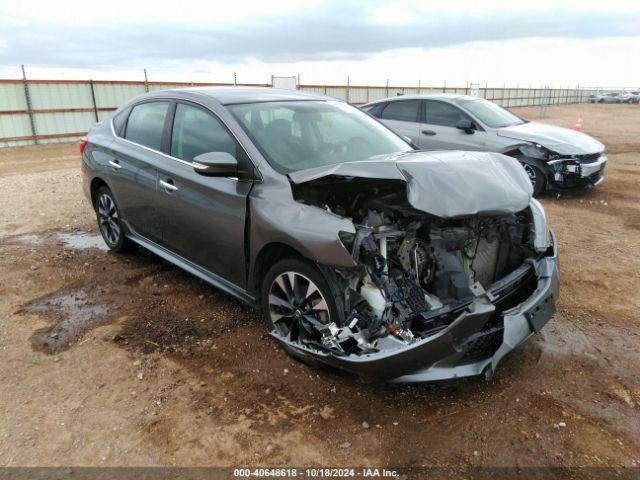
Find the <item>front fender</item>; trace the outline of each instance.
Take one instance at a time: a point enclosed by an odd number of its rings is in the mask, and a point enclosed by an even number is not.
[[[348,251],[342,243],[338,235],[340,231],[355,233],[355,227],[351,221],[318,207],[300,203],[294,200],[290,185],[285,181],[280,181],[270,185],[264,183],[255,185],[249,198],[250,246],[250,265],[254,265],[258,254],[266,244],[277,242],[290,246],[307,258],[317,263],[342,267],[354,267],[356,264]]]

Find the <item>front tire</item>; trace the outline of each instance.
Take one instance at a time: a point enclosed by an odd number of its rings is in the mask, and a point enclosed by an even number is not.
[[[96,192],[94,208],[96,212],[99,230],[103,239],[109,248],[114,251],[119,252],[127,251],[131,248],[132,244],[129,239],[126,238],[123,225],[121,220],[122,218],[113,194],[108,187],[102,186]]]
[[[544,190],[546,183],[546,179],[542,171],[538,168],[532,165],[525,163],[521,163],[531,182],[533,189],[533,196],[536,197],[540,195]]]
[[[335,297],[324,276],[315,265],[308,261],[296,258],[286,258],[275,263],[264,277],[261,290],[261,302],[263,313],[268,329],[283,340],[294,343],[304,340],[321,342],[320,334],[314,325],[334,323],[342,325],[342,318]],[[308,354],[289,345],[281,343],[282,348],[292,357],[310,366],[319,367],[324,365]]]

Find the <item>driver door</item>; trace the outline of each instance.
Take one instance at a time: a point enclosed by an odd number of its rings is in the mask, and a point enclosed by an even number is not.
[[[205,152],[228,152],[241,163],[250,161],[236,140],[217,117],[210,111],[198,105],[180,101],[175,104],[170,138],[165,146],[167,154],[158,164],[158,206],[162,229],[162,239],[165,247],[201,267],[241,287],[246,287],[244,237],[247,197],[252,185],[252,181],[233,177],[207,177],[193,171],[193,158]]]
[[[457,107],[449,103],[436,100],[424,100],[424,119],[420,127],[419,148],[426,150],[455,150],[484,151],[488,149],[486,132],[478,128],[477,124],[467,114]],[[469,120],[477,127],[471,134],[455,127],[462,120]]]

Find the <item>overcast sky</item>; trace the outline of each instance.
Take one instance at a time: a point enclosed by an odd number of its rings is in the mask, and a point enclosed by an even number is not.
[[[123,0],[93,1],[82,0],[34,1],[0,0],[0,77],[20,77],[20,63],[25,63],[30,78],[142,79],[142,68],[147,68],[150,80],[209,81],[231,82],[236,71],[240,82],[268,82],[272,75],[301,75],[302,83],[344,84],[349,74],[351,84],[385,84],[387,77],[392,85],[438,84],[463,85],[468,81],[492,85],[546,85],[636,86],[640,84],[640,1],[486,0],[375,1],[329,0],[294,1],[202,0],[145,1]]]

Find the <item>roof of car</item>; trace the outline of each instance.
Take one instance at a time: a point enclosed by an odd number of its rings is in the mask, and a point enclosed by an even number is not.
[[[173,94],[180,93],[196,94],[213,98],[224,105],[278,101],[323,100],[338,100],[332,97],[303,92],[295,90],[289,90],[266,87],[250,87],[221,86],[217,87],[191,87],[163,90],[154,92],[152,96],[169,96]]]
[[[478,99],[478,97],[471,96],[463,94],[441,93],[428,93],[426,94],[400,95],[394,97],[390,97],[372,102],[371,102],[366,105],[371,105],[386,102],[399,100],[416,99],[430,99],[453,100],[462,100],[460,99],[473,100]]]

